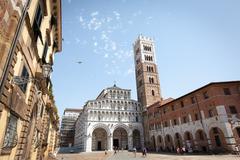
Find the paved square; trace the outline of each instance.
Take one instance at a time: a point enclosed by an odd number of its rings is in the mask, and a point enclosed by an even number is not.
[[[106,154],[105,156],[104,152],[97,152],[73,154],[59,154],[57,157],[58,160],[240,160],[240,156],[232,155],[179,155],[165,154],[151,153],[146,156],[148,157],[142,157],[142,155],[141,153],[137,153],[136,158],[132,152],[122,151],[124,152],[120,151],[115,154],[112,152],[108,152],[107,156]]]

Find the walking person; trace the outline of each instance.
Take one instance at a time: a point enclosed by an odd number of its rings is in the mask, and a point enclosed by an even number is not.
[[[135,158],[136,156],[136,150],[137,152],[136,147],[134,147],[133,149],[134,155]]]
[[[143,151],[143,157],[146,157],[147,155],[147,150],[144,146]]]

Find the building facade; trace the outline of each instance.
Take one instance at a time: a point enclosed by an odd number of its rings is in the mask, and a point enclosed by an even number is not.
[[[136,84],[138,101],[142,104],[144,110],[146,110],[148,107],[156,102],[161,101],[162,99],[161,95],[159,78],[157,66],[156,62],[155,47],[153,39],[140,35],[137,39],[133,45],[134,56],[135,68]],[[143,111],[143,119],[144,133],[145,145],[148,146],[150,142],[149,138],[149,134],[148,117]]]
[[[120,149],[127,149],[131,150],[134,147],[138,148],[142,148],[144,139],[143,138],[142,115],[142,106],[136,101],[131,99],[131,94],[130,90],[118,88],[115,84],[113,87],[107,88],[103,90],[95,100],[91,100],[86,103],[76,122],[75,141],[75,146],[82,150],[87,152],[91,151],[102,150],[113,150],[113,147],[116,147]]]
[[[66,108],[62,117],[60,133],[60,147],[69,147],[74,146],[75,127],[75,123],[78,117],[82,110],[83,109]]]
[[[0,159],[47,159],[53,152],[57,144],[58,124],[59,120],[52,92],[52,85],[49,73],[53,64],[55,53],[60,52],[62,47],[61,20],[61,0],[1,0],[0,5],[0,92]],[[50,140],[45,143],[45,139]]]
[[[158,102],[148,107],[147,113],[149,118],[149,133],[151,145],[150,148],[157,151],[175,151],[177,147],[181,147],[185,146],[188,151],[209,152],[209,151],[216,152],[231,152],[235,150],[235,146],[240,143],[240,81],[232,81],[228,82],[221,82],[211,83],[180,97],[165,104]]]

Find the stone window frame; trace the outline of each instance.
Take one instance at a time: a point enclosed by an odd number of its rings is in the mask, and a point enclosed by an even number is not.
[[[17,146],[18,141],[18,137],[17,130],[18,120],[19,118],[15,115],[12,113],[10,113],[10,115],[8,117],[7,125],[4,138],[3,143],[2,149],[2,153],[0,154],[10,154],[12,149]]]

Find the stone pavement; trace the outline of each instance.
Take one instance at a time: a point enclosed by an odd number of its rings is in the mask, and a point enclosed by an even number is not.
[[[105,155],[104,152],[78,153],[80,154],[61,154],[57,155],[57,159],[60,160],[240,160],[240,156],[237,157],[236,155],[179,155],[167,154],[151,153],[146,156],[148,157],[142,157],[142,153],[137,153],[136,158],[132,152],[122,151],[124,152],[120,151],[115,154],[114,156],[113,152],[108,152],[108,155]]]
[[[103,151],[98,151],[100,152],[86,152],[71,154],[73,153],[65,154],[58,154],[57,156],[57,160],[106,160],[110,155],[111,157],[111,153],[109,151],[108,155],[105,155]]]
[[[240,156],[237,157],[236,155],[179,155],[167,154],[151,153],[146,156],[148,157],[142,157],[142,154],[138,152],[135,158],[134,153],[125,151],[123,152],[118,152],[118,153],[114,155],[114,154],[108,158],[106,159],[109,160],[240,160]]]

